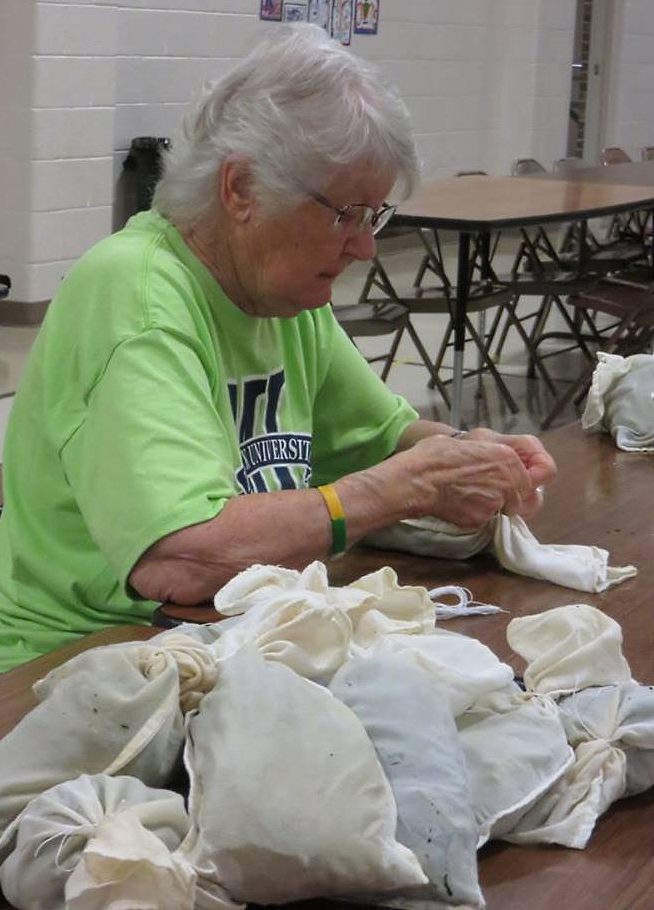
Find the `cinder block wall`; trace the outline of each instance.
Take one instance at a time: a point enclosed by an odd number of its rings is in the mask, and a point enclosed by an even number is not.
[[[640,157],[640,151],[643,146],[654,145],[654,2],[650,0],[614,0],[615,5],[611,59],[610,91],[606,113],[605,144],[609,146],[616,145],[621,147],[637,161]]]
[[[134,135],[171,135],[189,98],[205,79],[218,77],[262,35],[280,26],[258,20],[258,0],[2,0],[0,7],[0,171],[4,201],[0,216],[0,271],[12,274],[12,300],[31,303],[49,299],[71,264],[88,247],[121,224],[124,215],[122,163]],[[533,155],[548,164],[565,152],[574,15],[574,0],[383,0],[379,36],[354,36],[352,51],[378,63],[387,79],[398,84],[412,113],[426,177],[448,176],[459,169],[482,169],[505,174],[516,155]]]

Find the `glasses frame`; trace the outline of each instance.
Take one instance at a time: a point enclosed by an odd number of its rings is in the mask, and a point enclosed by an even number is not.
[[[325,197],[318,193],[310,193],[310,198],[332,211],[336,215],[333,225],[346,227],[343,223],[352,210],[364,210],[356,230],[358,234],[370,227],[373,236],[377,236],[388,223],[396,210],[396,206],[384,202],[380,208],[376,210],[367,204],[359,203],[348,204],[340,208],[335,206]]]

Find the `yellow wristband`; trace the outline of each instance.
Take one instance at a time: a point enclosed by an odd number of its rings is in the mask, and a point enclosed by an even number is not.
[[[332,532],[332,555],[336,555],[345,551],[347,544],[347,533],[345,516],[342,504],[335,488],[330,484],[318,486],[317,489],[322,495],[330,515]]]

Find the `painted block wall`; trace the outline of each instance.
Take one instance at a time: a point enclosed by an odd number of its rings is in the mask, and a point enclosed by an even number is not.
[[[0,271],[9,271],[14,282],[12,299],[33,302],[50,298],[68,268],[87,248],[121,224],[125,213],[122,164],[132,138],[139,135],[171,135],[188,101],[205,79],[218,77],[262,35],[280,26],[258,20],[257,0],[2,0],[0,9],[0,174],[6,203],[0,216]],[[574,0],[384,0],[379,36],[353,36],[352,51],[378,63],[386,78],[398,85],[410,109],[426,178],[448,176],[460,169],[485,169],[492,173],[507,173],[515,156],[535,156],[548,166],[565,151],[574,7]]]
[[[611,74],[605,133],[605,145],[619,145],[635,160],[640,160],[640,151],[643,146],[654,145],[654,3],[650,0],[615,0],[611,58]]]

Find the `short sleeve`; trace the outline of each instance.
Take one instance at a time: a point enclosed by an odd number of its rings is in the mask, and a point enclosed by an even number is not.
[[[313,479],[316,484],[330,482],[352,472],[364,469],[378,463],[393,453],[404,430],[419,417],[417,413],[401,396],[393,394],[372,369],[334,318],[327,357],[329,365],[316,397],[314,408]]]
[[[61,454],[65,474],[91,536],[117,574],[124,590],[131,568],[146,549],[161,538],[181,528],[213,518],[236,492],[234,477],[235,441],[228,399],[217,401],[206,365],[192,344],[170,332],[154,328],[120,343],[113,352],[103,374],[89,394],[85,418],[64,445]]]

